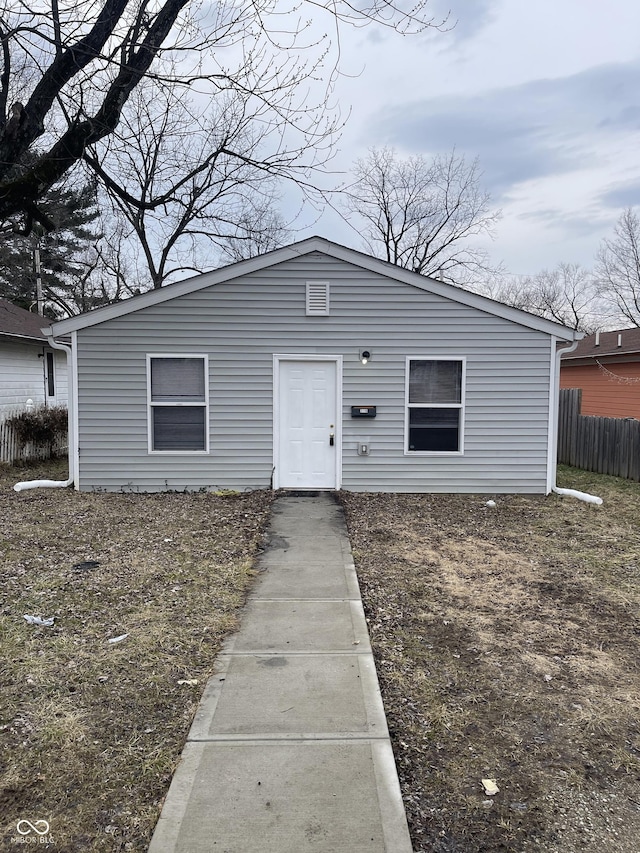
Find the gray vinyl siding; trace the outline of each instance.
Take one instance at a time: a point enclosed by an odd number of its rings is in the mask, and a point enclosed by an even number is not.
[[[116,490],[249,489],[270,487],[273,463],[273,353],[343,355],[342,488],[361,491],[450,492],[545,492],[546,479],[551,336],[316,253],[170,300],[78,331],[80,488]],[[146,354],[208,354],[209,362],[210,453],[202,455],[149,454],[147,448]],[[464,454],[459,456],[404,455],[405,357],[466,357]],[[305,282],[316,279],[330,282],[330,316],[305,316]],[[373,421],[350,418],[351,405],[375,403],[379,415]],[[372,447],[369,457],[357,456],[357,443],[365,440]],[[359,349],[371,349],[372,360],[363,367],[358,358]]]

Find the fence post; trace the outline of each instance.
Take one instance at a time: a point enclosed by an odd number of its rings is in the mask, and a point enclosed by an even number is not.
[[[576,466],[578,462],[578,421],[581,403],[581,389],[561,389],[559,395],[558,455],[558,461],[562,463]]]
[[[623,477],[640,482],[640,421],[632,418],[622,419],[581,415],[581,389],[561,389],[560,394],[558,416],[558,461],[586,470]]]

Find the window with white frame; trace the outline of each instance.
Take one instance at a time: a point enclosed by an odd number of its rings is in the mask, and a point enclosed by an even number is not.
[[[406,447],[408,453],[462,453],[462,444],[464,393],[464,359],[437,359],[407,358],[407,384]]]
[[[45,351],[45,369],[46,379],[47,397],[55,397],[55,360],[54,353],[50,351]]]
[[[207,357],[200,355],[148,355],[149,451],[164,452],[207,452],[208,430]]]

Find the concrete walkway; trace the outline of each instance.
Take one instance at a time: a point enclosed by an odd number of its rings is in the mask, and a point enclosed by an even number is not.
[[[207,685],[152,840],[148,853],[195,853],[201,851],[237,853],[412,853],[409,835],[350,548],[341,510],[329,495],[281,498],[273,506],[268,548],[260,560],[261,575],[245,609],[240,630],[227,642],[218,661],[218,670]]]

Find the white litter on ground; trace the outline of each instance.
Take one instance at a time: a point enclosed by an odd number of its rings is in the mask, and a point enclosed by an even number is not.
[[[113,638],[111,638],[107,640],[108,643],[113,644],[118,643],[126,639],[129,635],[128,634],[124,634]]]
[[[55,617],[47,618],[44,619],[39,617],[25,614],[23,618],[30,624],[43,627],[51,627],[54,625],[54,621]]]

